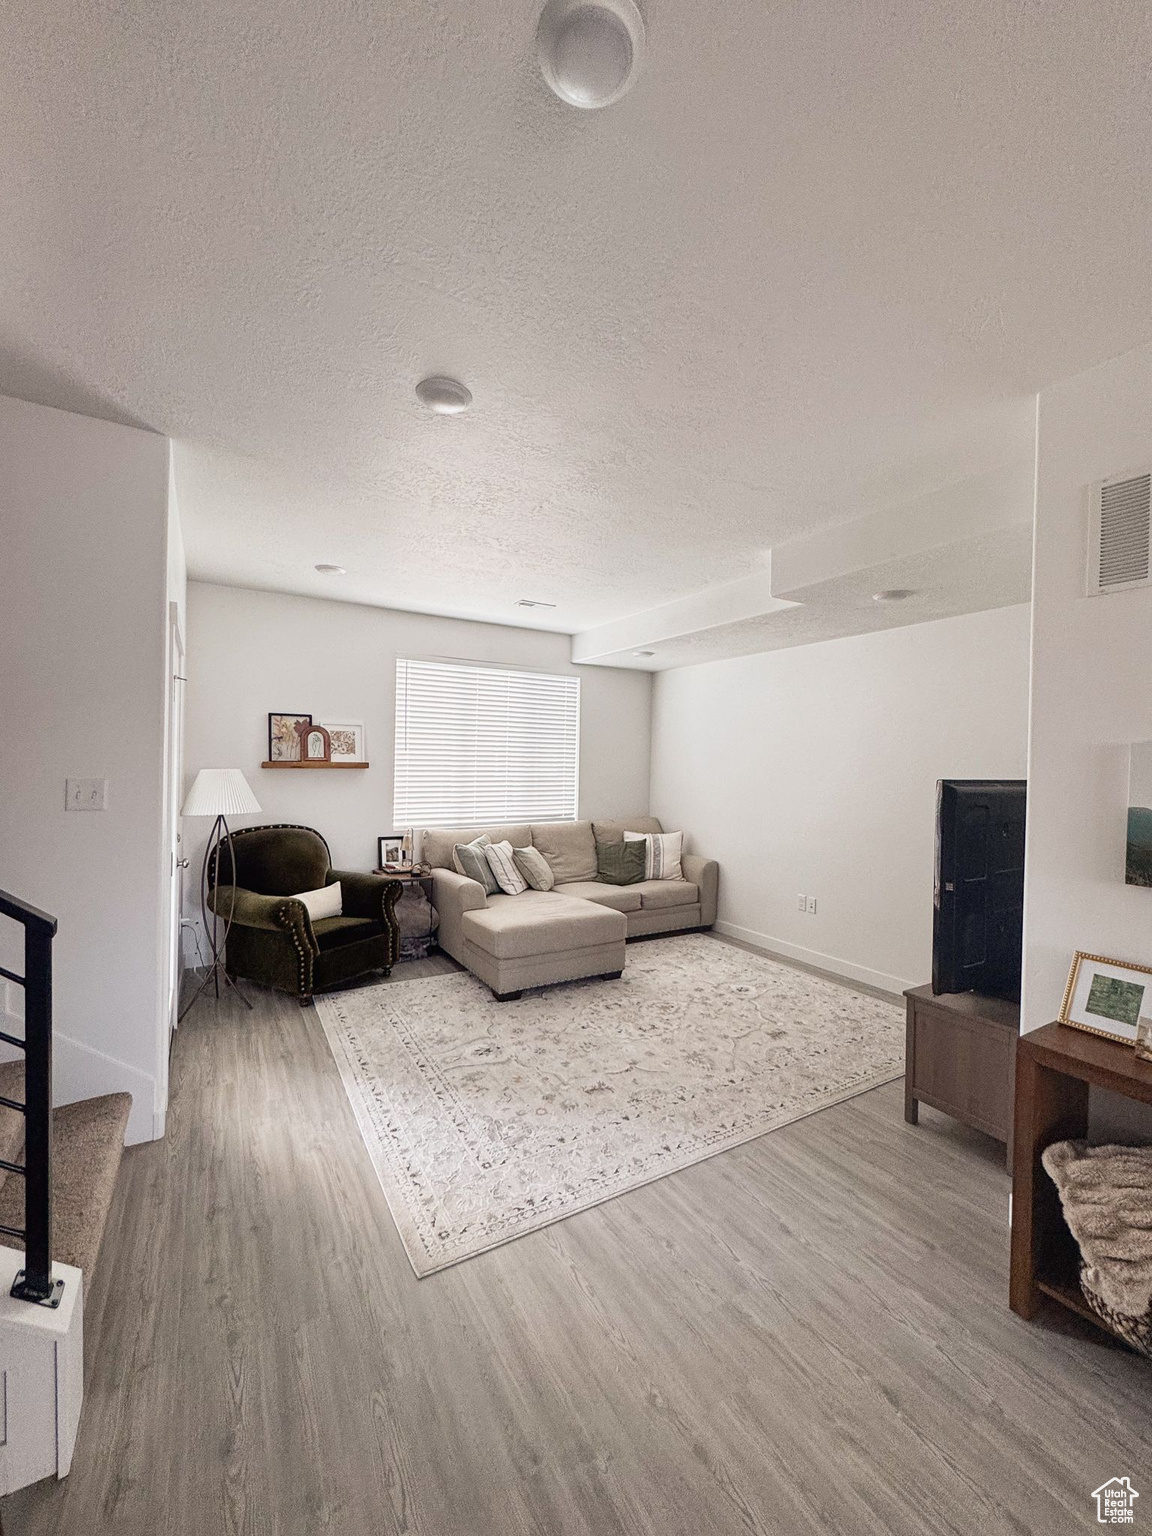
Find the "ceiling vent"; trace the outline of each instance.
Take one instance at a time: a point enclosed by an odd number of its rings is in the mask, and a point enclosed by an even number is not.
[[[1150,513],[1152,509],[1152,471],[1146,471],[1108,479],[1093,487],[1090,494],[1090,533],[1087,595],[1101,595],[1152,585],[1152,569],[1150,565]]]

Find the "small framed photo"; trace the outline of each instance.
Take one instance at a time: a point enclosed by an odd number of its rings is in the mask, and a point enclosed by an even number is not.
[[[300,724],[312,724],[311,713],[268,713],[268,761],[299,761],[301,757],[301,738],[297,729]]]
[[[1128,1044],[1135,1044],[1141,1019],[1152,1019],[1152,968],[1123,962],[1078,951],[1074,956],[1059,1016],[1061,1023]]]
[[[366,762],[364,739],[364,723],[340,723],[324,722],[330,738],[330,753],[332,762]]]
[[[389,872],[401,872],[409,869],[408,858],[404,843],[404,834],[400,832],[378,837],[378,867]]]

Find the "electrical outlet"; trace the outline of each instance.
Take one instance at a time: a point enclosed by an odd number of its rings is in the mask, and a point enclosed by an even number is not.
[[[808,898],[803,894],[799,894],[797,900],[797,904],[799,912],[806,912],[808,909]]]
[[[807,910],[810,915],[815,915],[817,911],[817,898],[814,896],[809,896]]]
[[[94,778],[78,779],[66,779],[66,809],[70,811],[105,811],[107,807],[107,780]]]

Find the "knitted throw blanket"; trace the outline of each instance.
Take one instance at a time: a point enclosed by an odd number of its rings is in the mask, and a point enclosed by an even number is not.
[[[1130,1318],[1143,1318],[1152,1306],[1152,1148],[1115,1145],[1089,1146],[1079,1140],[1053,1143],[1042,1154],[1042,1163],[1058,1188],[1066,1222],[1080,1248],[1083,1260],[1082,1281],[1114,1312]]]

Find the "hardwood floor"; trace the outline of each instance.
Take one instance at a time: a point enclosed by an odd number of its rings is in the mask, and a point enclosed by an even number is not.
[[[288,999],[254,991],[254,1014],[229,999],[197,1005],[177,1036],[167,1141],[128,1150],[87,1317],[91,1377],[72,1475],[5,1501],[4,1536],[319,1536],[578,1536],[685,1536],[948,1533],[1054,1536],[1097,1529],[1090,1492],[1111,1476],[1129,1474],[1146,1497],[1152,1367],[1076,1324],[1026,1325],[1007,1311],[1007,1185],[999,1145],[925,1110],[920,1128],[904,1124],[900,1083],[879,1089],[420,1282],[401,1249],[315,1014]]]

